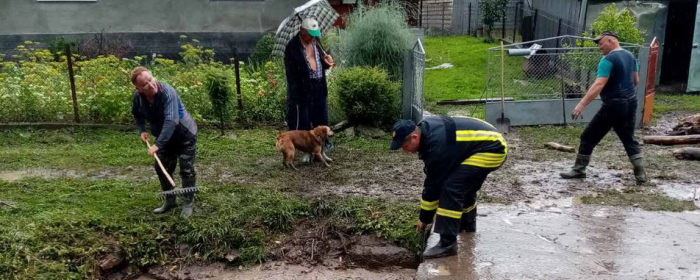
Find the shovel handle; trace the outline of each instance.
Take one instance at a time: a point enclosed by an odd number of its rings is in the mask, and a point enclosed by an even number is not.
[[[161,161],[157,155],[158,154],[154,153],[154,156],[161,170],[165,175],[166,177],[173,187],[175,187],[175,184],[173,180],[167,171],[164,167]],[[151,146],[149,142],[147,141],[146,140],[147,147],[150,149]]]

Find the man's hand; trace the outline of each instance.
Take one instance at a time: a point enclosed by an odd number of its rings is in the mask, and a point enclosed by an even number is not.
[[[154,156],[159,149],[156,145],[152,145],[149,149],[148,152],[149,156],[154,157]]]
[[[324,58],[323,58],[326,64],[330,65],[331,66],[335,66],[335,62],[334,64],[333,60],[332,56],[331,56],[327,54],[325,54]]]
[[[148,138],[148,133],[146,132],[142,132],[140,136],[141,141],[145,143],[148,143],[149,137]]]
[[[584,111],[586,106],[579,103],[574,109],[572,112],[572,120],[575,120],[582,116],[583,111]]]
[[[416,232],[418,232],[422,231],[425,226],[425,224],[419,220],[417,223],[416,228]]]

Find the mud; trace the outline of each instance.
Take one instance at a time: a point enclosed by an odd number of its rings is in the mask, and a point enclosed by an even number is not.
[[[418,279],[646,279],[697,279],[700,275],[700,236],[696,235],[700,227],[700,212],[671,213],[638,211],[633,208],[595,207],[577,204],[574,200],[562,200],[555,206],[539,205],[532,207],[527,205],[491,206],[481,207],[477,233],[460,235],[459,256],[425,261],[418,270]],[[428,245],[438,243],[440,235],[432,234]]]
[[[299,279],[344,279],[392,280],[403,280],[414,279],[415,273],[414,269],[386,268],[381,270],[373,271],[359,268],[351,269],[335,269],[324,267],[313,267],[297,265],[288,265],[281,262],[271,262],[243,270],[232,268],[227,268],[223,269],[215,267],[192,268],[186,272],[189,274],[172,272],[166,276],[149,274],[143,275],[137,278],[137,280],[192,279],[233,280],[276,280]]]
[[[126,167],[128,168],[111,168],[87,170],[57,169],[37,168],[9,171],[0,171],[0,181],[6,181],[11,182],[28,178],[54,179],[57,178],[85,178],[95,180],[113,179],[120,180],[142,180],[140,181],[157,178],[154,172],[146,172],[141,168]]]

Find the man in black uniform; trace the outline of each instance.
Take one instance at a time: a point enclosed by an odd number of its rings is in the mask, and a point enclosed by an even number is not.
[[[507,154],[507,145],[501,134],[491,125],[481,120],[470,118],[456,118],[432,116],[423,119],[418,125],[409,120],[400,120],[393,127],[393,140],[389,149],[394,150],[401,148],[406,152],[413,153],[418,152],[425,165],[424,171],[426,175],[417,230],[422,230],[425,225],[433,222],[433,218],[436,213],[435,232],[440,234],[440,242],[434,247],[426,249],[422,256],[426,258],[436,258],[458,254],[456,236],[461,231],[476,232],[476,204],[477,192],[481,187],[490,172],[497,170],[505,161]]]

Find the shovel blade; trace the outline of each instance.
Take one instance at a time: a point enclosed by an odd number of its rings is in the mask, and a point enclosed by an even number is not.
[[[510,119],[508,118],[499,118],[496,120],[497,128],[501,133],[508,133],[510,132],[511,124]]]

